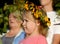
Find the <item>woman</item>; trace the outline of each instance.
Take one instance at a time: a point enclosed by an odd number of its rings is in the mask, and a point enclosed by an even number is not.
[[[47,30],[48,26],[49,24],[50,26],[50,22],[44,11],[42,9],[38,9],[38,7],[32,3],[28,2],[26,2],[25,6],[24,6],[26,11],[25,12],[23,15],[23,23],[24,31],[26,32],[26,36],[24,40],[23,40],[18,44],[47,44],[46,37],[45,39],[47,32],[48,28]],[[47,20],[46,21],[46,19],[47,19]]]
[[[47,15],[51,20],[51,25],[48,31],[48,35],[47,38],[48,44],[59,44],[60,42],[60,27],[59,23],[60,21],[54,20],[58,18],[55,17],[57,17],[56,13],[53,9],[53,1],[55,0],[40,0],[41,6],[42,4],[45,11],[46,11]],[[55,25],[56,24],[58,25]]]
[[[13,44],[11,43],[15,44],[19,44],[17,43],[24,38],[24,34],[21,33],[25,33],[24,32],[21,25],[22,23],[20,12],[19,10],[14,11],[16,12],[11,12],[9,15],[9,29],[10,29],[8,33],[5,33],[7,34],[3,36],[2,39],[3,44]],[[17,41],[16,42],[16,40],[17,40]]]

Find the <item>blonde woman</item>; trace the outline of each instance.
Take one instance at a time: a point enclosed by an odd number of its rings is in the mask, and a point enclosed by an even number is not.
[[[22,22],[20,12],[21,11],[17,10],[15,11],[10,13],[9,16],[9,32],[5,34],[2,38],[2,43],[5,44],[13,44],[11,43],[15,44],[19,44],[17,43],[24,38],[24,33],[23,35],[24,32],[22,26],[21,27]]]

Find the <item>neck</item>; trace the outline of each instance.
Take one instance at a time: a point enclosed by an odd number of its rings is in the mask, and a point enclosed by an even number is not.
[[[8,33],[10,36],[14,36],[18,34],[18,32],[22,29],[20,28],[11,28],[9,32]]]
[[[53,11],[52,2],[51,3],[44,6],[44,11],[48,12]]]
[[[8,33],[6,33],[6,37],[12,37],[16,36],[21,29],[21,27],[10,27],[10,29]]]
[[[17,27],[13,28],[10,28],[10,32],[14,32],[18,33],[20,31],[21,27],[17,28],[19,27],[15,28]]]
[[[10,30],[15,31],[21,29],[19,28],[23,28],[20,26],[16,26],[18,27],[10,27]]]

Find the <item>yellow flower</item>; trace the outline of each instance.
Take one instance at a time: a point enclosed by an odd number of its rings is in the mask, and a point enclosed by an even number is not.
[[[43,15],[42,14],[42,12],[38,12],[39,16]]]
[[[28,4],[25,4],[24,8],[27,10],[28,10]]]
[[[49,21],[47,16],[44,18],[45,22]]]
[[[47,21],[47,26],[50,26],[51,24],[51,23],[46,15],[44,19],[45,21],[46,23]]]
[[[25,2],[28,3],[28,1]]]
[[[38,18],[38,14],[34,13],[34,15],[37,19]]]
[[[42,12],[39,12],[37,9],[36,12],[34,14],[35,17],[38,18],[42,15]]]
[[[47,26],[50,26],[51,24],[50,20],[48,23],[47,21]]]
[[[35,10],[35,8],[33,8],[32,12],[36,11]]]
[[[31,6],[34,6],[33,2],[32,4],[31,2]]]
[[[30,7],[30,10],[34,9],[32,8],[34,7]]]
[[[37,9],[38,9],[37,5],[36,8]]]

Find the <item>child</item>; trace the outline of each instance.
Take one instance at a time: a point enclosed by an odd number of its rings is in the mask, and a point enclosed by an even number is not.
[[[25,9],[25,13],[23,15],[23,23],[24,31],[26,32],[26,36],[24,40],[23,40],[18,44],[47,44],[46,38],[45,38],[47,33],[48,27],[50,24],[50,20],[46,15],[46,14],[43,10],[38,8],[37,6],[32,3],[26,2],[25,6],[24,7]]]

